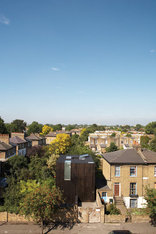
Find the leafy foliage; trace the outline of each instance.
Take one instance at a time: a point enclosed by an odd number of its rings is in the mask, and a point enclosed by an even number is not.
[[[59,205],[61,204],[62,200],[62,195],[59,189],[54,186],[51,189],[49,186],[42,184],[37,188],[36,188],[31,192],[26,194],[26,195],[22,200],[21,204],[20,205],[20,212],[26,216],[30,216],[37,222],[47,222],[51,221],[51,217],[56,211]]]
[[[54,177],[56,176],[56,162],[59,157],[59,155],[52,154],[48,160],[47,163],[48,167],[51,171]]]
[[[47,125],[44,125],[42,128],[42,132],[41,135],[45,136],[46,135],[50,132],[54,131],[52,130],[54,129]]]
[[[114,131],[111,135],[111,137],[115,137],[116,135],[116,133]]]
[[[116,207],[114,204],[109,204],[106,208],[106,213],[112,215],[117,215],[121,214],[120,210],[117,208]]]
[[[4,134],[8,133],[8,132],[3,119],[0,117],[0,134]]]
[[[145,198],[147,202],[147,207],[149,208],[150,216],[156,220],[156,189],[152,189],[148,187],[146,187],[146,193]]]
[[[155,153],[156,151],[156,136],[154,139],[150,141],[149,146],[150,150],[154,151]]]
[[[141,136],[140,139],[141,148],[149,148],[149,144],[150,138],[147,136]]]
[[[106,148],[106,152],[111,152],[119,150],[118,149],[118,148],[115,144],[114,142],[111,142],[109,147]]]
[[[152,122],[148,124],[147,124],[145,128],[145,132],[148,134],[156,134],[156,122]]]
[[[136,124],[135,129],[137,131],[142,131],[144,128],[145,127],[140,124]]]
[[[50,145],[49,150],[51,154],[55,154],[57,155],[64,154],[68,151],[71,144],[71,140],[69,135],[68,134],[64,134],[64,133],[62,134],[58,134],[56,135],[56,139],[52,141]]]
[[[26,122],[24,122],[24,120],[17,119],[13,121],[12,120],[10,127],[11,128],[11,132],[24,132],[26,129]]]
[[[42,130],[43,125],[38,123],[38,122],[35,121],[31,123],[28,127],[28,129],[27,134],[30,135],[32,133],[40,133]]]

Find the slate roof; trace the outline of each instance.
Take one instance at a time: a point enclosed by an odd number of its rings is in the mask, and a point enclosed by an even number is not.
[[[9,139],[10,144],[18,145],[19,144],[26,143],[26,140],[21,138],[17,136],[10,138],[10,141]]]
[[[34,134],[29,135],[31,136],[26,137],[26,141],[28,139],[29,140],[33,140],[31,141],[35,140],[33,141],[38,141],[42,139],[42,137],[40,137]]]
[[[48,137],[56,137],[56,132],[50,132],[45,136]]]
[[[147,163],[151,164],[150,163],[152,164],[153,162],[155,165],[156,161],[156,152],[151,151],[146,149],[144,149],[141,151],[142,153],[146,159]]]
[[[127,149],[123,150],[120,150],[108,153],[103,154],[103,158],[108,162],[111,164],[143,164],[145,163],[141,156],[139,155],[135,149]]]
[[[108,163],[113,164],[156,164],[156,152],[151,151],[146,149],[142,149],[142,150],[137,152],[135,149],[124,149],[126,150],[121,150],[108,153],[103,154],[103,157]]]
[[[12,146],[3,142],[0,141],[0,151],[6,151],[12,148]]]

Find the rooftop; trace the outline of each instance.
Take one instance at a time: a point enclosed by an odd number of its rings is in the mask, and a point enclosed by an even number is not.
[[[68,156],[64,155],[60,156],[58,160],[56,161],[59,163],[64,163],[64,161],[71,161],[71,163],[80,163],[84,164],[85,163],[89,163],[94,164],[94,162],[91,156],[86,154],[87,155],[78,155]]]
[[[135,149],[123,149],[125,150],[120,150],[108,153],[103,154],[103,157],[108,163],[113,164],[147,164],[156,163],[156,152],[155,152],[148,150],[144,149],[140,151],[136,151]]]
[[[3,142],[0,141],[0,151],[4,151],[8,150],[12,148],[12,146]]]
[[[10,138],[10,140],[9,140],[11,144],[17,145],[18,144],[26,143],[26,140],[21,138],[17,136],[13,136],[15,137]]]

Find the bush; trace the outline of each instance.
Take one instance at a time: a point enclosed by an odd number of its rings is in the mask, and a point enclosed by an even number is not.
[[[106,208],[106,214],[114,215],[118,215],[121,214],[120,210],[117,208],[116,207],[114,204],[109,204]]]

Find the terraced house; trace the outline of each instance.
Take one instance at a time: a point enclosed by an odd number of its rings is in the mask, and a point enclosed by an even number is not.
[[[124,150],[121,150],[113,152],[103,154],[102,165],[103,174],[106,180],[106,185],[105,185],[99,189],[100,194],[104,201],[109,203],[110,202],[115,201],[119,199],[123,200],[127,208],[132,208],[136,207],[138,208],[142,208],[146,206],[146,202],[144,198],[145,190],[145,186],[149,186],[152,188],[156,188],[156,152],[144,149],[140,150],[132,149],[128,149]]]
[[[9,134],[0,134],[0,161],[3,162],[7,160],[9,158],[15,155],[16,155],[16,147],[9,144]]]

